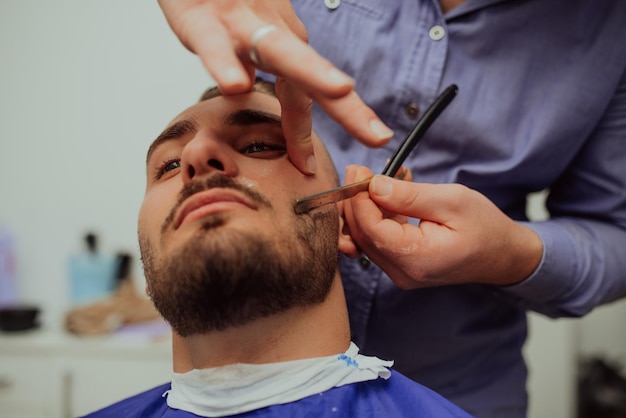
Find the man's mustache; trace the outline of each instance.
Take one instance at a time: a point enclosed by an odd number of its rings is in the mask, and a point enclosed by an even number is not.
[[[163,223],[161,230],[162,232],[171,226],[179,209],[187,199],[197,193],[205,191],[214,188],[223,188],[236,190],[241,193],[254,202],[260,205],[272,209],[270,201],[258,192],[237,182],[232,178],[219,173],[213,173],[206,177],[195,180],[188,183],[180,190],[177,201]]]

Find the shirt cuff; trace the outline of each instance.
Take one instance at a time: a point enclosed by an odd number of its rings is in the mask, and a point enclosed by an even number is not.
[[[576,285],[576,259],[574,255],[578,253],[576,241],[567,230],[566,226],[561,224],[557,221],[552,220],[543,222],[523,222],[521,223],[535,231],[543,242],[543,253],[539,265],[529,277],[522,281],[513,285],[501,287],[504,292],[525,300],[531,305],[548,303],[557,301]]]

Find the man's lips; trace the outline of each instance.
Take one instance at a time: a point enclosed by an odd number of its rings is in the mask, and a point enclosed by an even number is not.
[[[257,209],[257,205],[252,201],[240,193],[235,190],[222,188],[213,188],[205,191],[196,193],[187,199],[180,208],[175,218],[174,229],[178,229],[184,222],[210,215],[210,214],[243,206],[253,209]]]

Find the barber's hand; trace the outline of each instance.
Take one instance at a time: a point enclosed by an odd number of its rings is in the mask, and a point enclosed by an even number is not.
[[[289,156],[295,165],[302,171],[310,174],[316,170],[311,139],[311,99],[316,101],[326,113],[341,124],[346,131],[366,145],[379,146],[391,139],[392,133],[354,91],[354,81],[317,53],[308,45],[306,29],[295,13],[288,0],[159,0],[159,4],[170,26],[181,41],[189,50],[198,55],[224,95],[248,92],[253,84],[255,67],[288,81],[283,87],[279,97],[283,111],[284,128]],[[253,44],[253,38],[259,29],[273,24],[277,29],[266,33]],[[251,61],[250,52],[254,45],[258,64]]]
[[[534,271],[541,259],[543,250],[540,238],[530,229],[510,219],[482,194],[458,184],[419,184],[378,175],[370,182],[369,193],[361,193],[344,204],[346,220],[352,237],[363,252],[389,275],[396,285],[405,289],[465,283],[484,283],[498,285],[509,285],[523,280]],[[346,183],[362,180],[374,174],[365,167],[350,166],[346,174]],[[418,227],[407,222],[407,217],[422,219]]]

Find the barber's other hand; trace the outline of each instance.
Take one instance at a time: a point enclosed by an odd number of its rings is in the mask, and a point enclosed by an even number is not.
[[[277,30],[269,32],[258,41],[256,49],[259,60],[258,68],[288,81],[279,97],[283,111],[288,152],[291,160],[304,173],[311,174],[316,170],[310,134],[311,99],[316,101],[325,112],[343,126],[346,131],[366,145],[374,146],[383,145],[393,134],[360,98],[354,89],[353,80],[322,57],[307,44],[307,32],[288,0],[159,0],[159,4],[172,30],[189,50],[198,55],[223,94],[239,94],[249,91],[254,81],[255,65],[250,58],[250,50],[253,36],[258,29],[270,25],[276,26]]]
[[[510,285],[523,280],[535,270],[541,258],[543,249],[541,240],[532,230],[510,219],[482,194],[458,184],[445,184],[439,185],[414,183],[377,175],[369,185],[369,193],[362,193],[345,203],[345,217],[352,237],[362,251],[388,274],[395,284],[404,289],[466,283],[482,283],[498,285]],[[365,167],[350,166],[346,174],[346,183],[362,180],[374,174]],[[407,217],[422,219],[418,226],[407,222]]]

